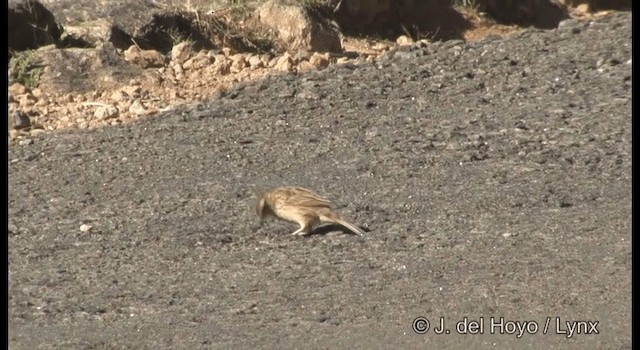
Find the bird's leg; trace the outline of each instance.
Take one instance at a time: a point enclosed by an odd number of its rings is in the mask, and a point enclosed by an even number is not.
[[[305,229],[307,230],[304,230],[298,233],[298,235],[303,236],[305,236],[311,233],[311,230],[309,229]]]
[[[304,236],[309,234],[311,230],[311,226],[307,224],[300,224],[300,228],[291,234],[292,235],[297,235]]]

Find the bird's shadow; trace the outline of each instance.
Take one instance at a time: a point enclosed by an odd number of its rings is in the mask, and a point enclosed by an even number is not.
[[[326,235],[332,232],[340,232],[343,234],[359,236],[345,227],[338,224],[326,224],[313,229],[309,234],[309,236],[318,235]],[[359,228],[364,232],[370,232],[371,230],[363,227],[357,226]]]

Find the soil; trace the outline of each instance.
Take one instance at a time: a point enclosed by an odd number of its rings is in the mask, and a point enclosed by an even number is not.
[[[334,65],[320,71],[266,75],[263,79],[242,82],[201,101],[184,104],[133,122],[82,130],[67,128],[23,139],[9,148],[9,348],[16,349],[121,348],[474,348],[553,349],[566,348],[631,349],[631,13],[611,13],[587,22],[567,20],[556,30],[526,29],[503,37],[491,36],[470,43],[459,40],[412,45],[390,50],[373,60]],[[322,227],[306,238],[288,235],[297,227],[275,220],[259,224],[252,210],[257,191],[280,185],[303,185],[328,196],[349,220],[366,228],[365,238],[345,234],[337,227]],[[501,335],[491,318],[529,327],[521,337],[508,326]],[[465,320],[483,322],[482,334],[460,335]],[[417,317],[428,317],[432,326],[426,334],[416,334],[411,325]],[[444,318],[450,334],[434,334],[440,318]],[[568,334],[577,320],[581,333]]]

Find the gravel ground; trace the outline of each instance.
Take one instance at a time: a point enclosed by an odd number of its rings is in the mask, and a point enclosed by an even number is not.
[[[333,66],[320,72],[274,76],[240,86],[206,103],[185,106],[131,125],[45,135],[9,149],[9,345],[11,349],[168,348],[394,348],[631,349],[631,13],[617,13],[587,24],[569,20],[553,31],[528,30],[505,38],[490,38],[470,44],[452,41],[391,51],[373,63]],[[276,185],[306,185],[334,200],[340,213],[369,232],[362,238],[324,227],[307,237],[289,236],[296,226],[272,220],[260,226],[252,210],[257,191]],[[458,335],[464,318],[484,322],[483,334]],[[427,317],[432,323],[428,333],[419,336],[411,329],[414,318]],[[506,335],[491,325],[491,317],[504,318]],[[441,316],[451,334],[434,334]],[[576,333],[570,334],[567,322],[584,321]],[[512,334],[517,323],[531,333]]]

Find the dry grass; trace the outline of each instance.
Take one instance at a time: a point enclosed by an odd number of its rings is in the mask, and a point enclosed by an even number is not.
[[[168,8],[183,11],[206,13],[215,13],[229,10],[238,14],[249,13],[269,0],[192,0],[182,1],[172,0]],[[280,0],[284,3],[291,4],[300,4],[304,6],[325,8],[332,9],[336,6],[339,0]]]

